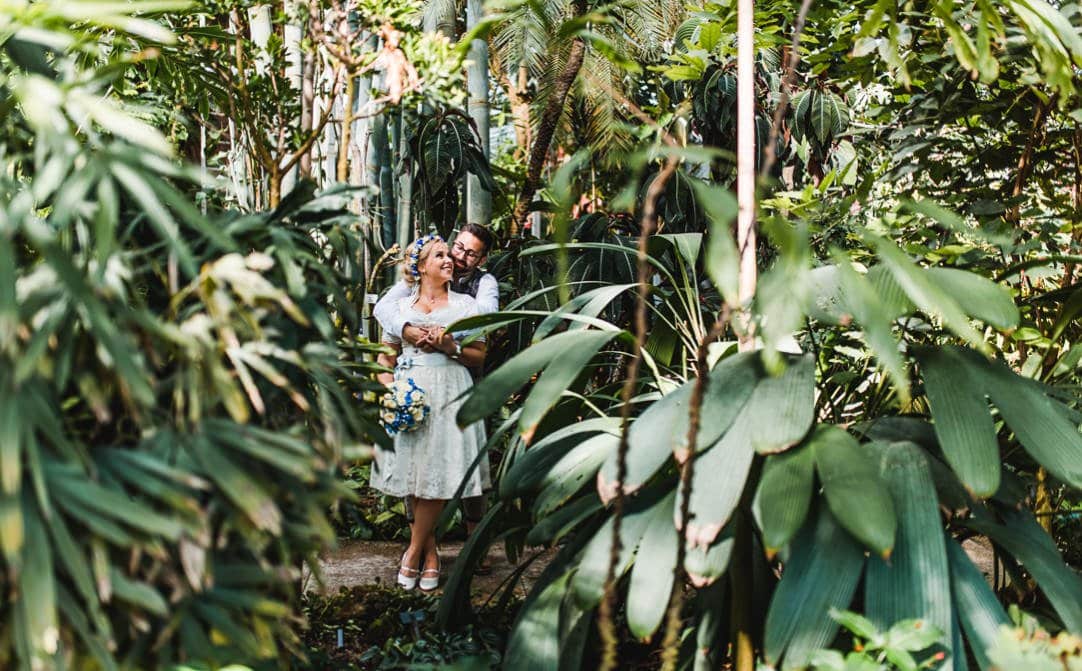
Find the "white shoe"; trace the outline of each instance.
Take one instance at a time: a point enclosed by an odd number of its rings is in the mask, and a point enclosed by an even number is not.
[[[433,591],[439,587],[440,577],[440,568],[438,556],[437,557],[437,568],[433,569],[423,569],[420,573],[419,587],[423,591]]]
[[[405,561],[406,553],[404,553],[400,562],[400,567],[397,576],[397,584],[406,590],[412,590],[418,585],[418,578],[421,572],[416,569],[405,565]]]

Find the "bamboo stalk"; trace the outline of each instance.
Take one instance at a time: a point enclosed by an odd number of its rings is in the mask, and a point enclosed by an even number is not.
[[[486,159],[490,156],[490,146],[489,129],[490,123],[488,53],[488,43],[484,40],[476,39],[471,42],[470,48],[468,74],[468,112],[478,132],[482,149]],[[492,210],[492,194],[483,188],[479,179],[471,173],[467,181],[467,222],[487,225],[491,222]],[[467,32],[478,25],[483,17],[483,0],[467,0]]]

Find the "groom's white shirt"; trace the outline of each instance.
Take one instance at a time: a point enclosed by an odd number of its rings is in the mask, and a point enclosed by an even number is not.
[[[380,298],[373,310],[373,314],[385,332],[401,339],[404,326],[406,321],[398,307],[398,301],[410,295],[412,289],[404,280],[400,280]],[[498,283],[494,276],[488,273],[484,273],[479,280],[477,294],[475,298],[479,314],[487,314],[499,310],[499,290]]]

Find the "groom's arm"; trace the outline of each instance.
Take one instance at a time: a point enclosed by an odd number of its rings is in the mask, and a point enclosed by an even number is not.
[[[485,314],[496,312],[499,308],[499,288],[497,280],[493,275],[486,273],[479,279],[477,294],[475,298],[479,314]]]
[[[398,309],[398,301],[408,296],[410,292],[408,285],[401,279],[379,299],[373,310],[373,315],[379,323],[383,331],[401,340],[405,320]]]

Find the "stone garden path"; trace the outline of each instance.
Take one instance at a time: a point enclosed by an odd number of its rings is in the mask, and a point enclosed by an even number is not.
[[[394,585],[399,560],[405,547],[405,543],[398,541],[342,541],[339,547],[321,558],[321,568],[325,582],[323,592],[330,594],[337,592],[339,588],[367,584]],[[499,589],[516,567],[508,562],[503,546],[497,545],[490,550],[489,561],[493,569],[492,574],[485,576],[475,576],[472,582],[473,597],[483,600]],[[523,597],[551,559],[555,551],[547,551],[526,569],[516,588],[518,594]],[[440,543],[445,578],[462,548],[462,542]],[[318,590],[319,586],[311,579],[308,590]],[[538,550],[528,550],[522,559],[532,557]]]

